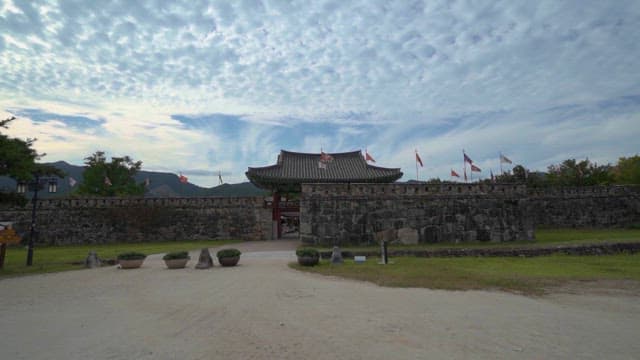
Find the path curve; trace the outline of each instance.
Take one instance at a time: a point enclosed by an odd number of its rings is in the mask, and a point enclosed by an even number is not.
[[[122,270],[114,267],[21,277],[0,280],[0,359],[332,359],[537,359],[570,358],[593,359],[632,359],[640,355],[640,304],[635,297],[603,295],[558,295],[539,299],[498,292],[384,288],[371,284],[298,272],[287,267],[287,262],[294,260],[295,242],[261,242],[229,245],[243,250],[240,267],[193,270],[197,253],[186,270],[166,270],[159,255],[151,256],[140,270]]]

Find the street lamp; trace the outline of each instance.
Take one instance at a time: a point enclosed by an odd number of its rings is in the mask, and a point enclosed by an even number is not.
[[[39,234],[36,228],[36,214],[38,195],[38,191],[46,185],[49,193],[53,193],[57,192],[57,178],[53,177],[40,177],[40,175],[36,173],[33,180],[27,183],[23,182],[19,182],[17,185],[17,193],[26,193],[27,188],[33,192],[32,203],[32,214],[30,236],[28,246],[28,251],[26,265],[31,266],[33,261],[34,241],[35,237]]]

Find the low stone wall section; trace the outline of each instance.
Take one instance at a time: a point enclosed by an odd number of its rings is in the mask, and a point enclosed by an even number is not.
[[[544,256],[556,254],[575,255],[608,255],[625,253],[632,254],[640,252],[640,242],[631,242],[629,243],[609,243],[582,245],[543,247],[511,248],[455,248],[423,250],[414,249],[400,250],[392,250],[388,251],[388,255],[393,257],[402,256],[429,257],[529,257]],[[352,258],[356,256],[379,257],[382,252],[370,250],[372,251],[342,251],[342,256],[346,258]],[[319,253],[323,259],[327,259],[331,258],[332,251],[323,251]]]
[[[135,242],[181,240],[223,239],[268,240],[271,235],[271,210],[264,207],[264,197],[245,197],[243,198],[80,198],[39,200],[37,214],[38,243],[55,245],[78,244],[95,244],[117,242]],[[14,229],[24,237],[29,235],[31,219],[31,203],[24,207],[0,207],[0,219],[14,222]]]
[[[616,228],[640,225],[640,186],[594,186],[587,187],[531,188],[527,190],[527,196],[531,207],[529,215],[536,226],[567,228]]]

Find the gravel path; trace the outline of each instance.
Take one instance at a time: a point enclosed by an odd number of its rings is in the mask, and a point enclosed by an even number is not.
[[[151,256],[139,270],[122,270],[115,267],[22,277],[0,280],[0,359],[403,359],[570,359],[631,359],[640,357],[640,302],[636,297],[625,295],[558,295],[539,299],[503,293],[478,291],[457,292],[414,289],[383,288],[370,284],[298,272],[287,267],[286,262],[295,260],[295,242],[240,243],[243,253],[239,267],[195,270],[196,252],[187,270],[166,270],[159,255]]]

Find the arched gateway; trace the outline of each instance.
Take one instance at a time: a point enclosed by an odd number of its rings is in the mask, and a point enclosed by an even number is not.
[[[282,235],[282,221],[284,216],[298,220],[299,214],[299,207],[297,201],[280,202],[283,194],[300,194],[302,184],[327,183],[391,183],[401,178],[403,174],[399,168],[386,168],[370,165],[365,160],[360,150],[342,153],[301,153],[281,150],[276,164],[263,167],[249,167],[246,176],[253,184],[260,188],[272,191],[274,199],[271,203],[273,226],[272,239],[279,239]]]

